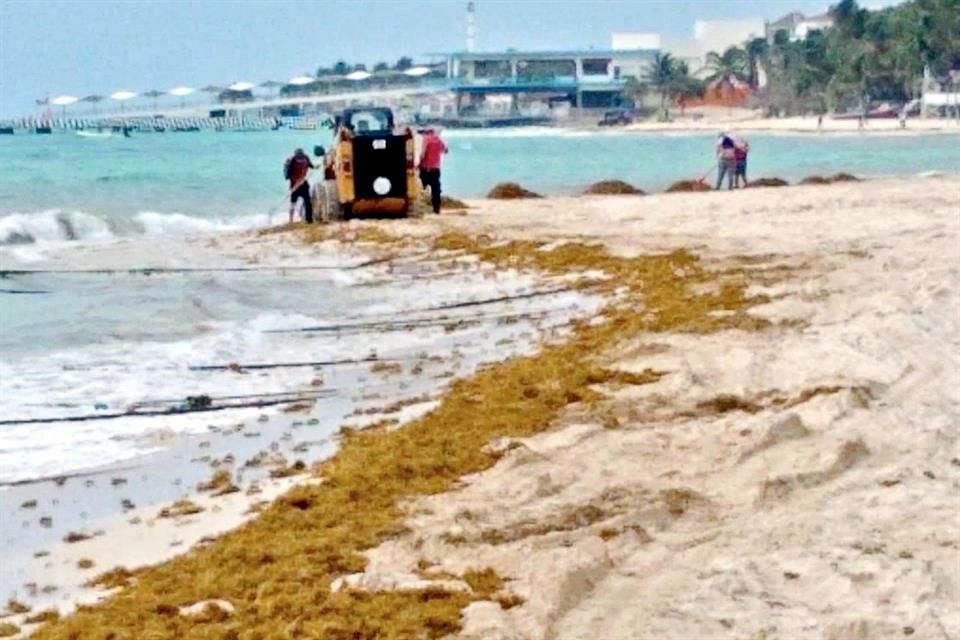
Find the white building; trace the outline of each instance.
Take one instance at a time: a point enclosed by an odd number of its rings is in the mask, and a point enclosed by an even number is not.
[[[813,16],[806,16],[799,12],[792,12],[767,24],[766,33],[767,40],[772,41],[777,31],[786,31],[791,40],[803,40],[811,31],[828,29],[833,25],[833,21],[829,13]]]
[[[741,20],[707,20],[695,22],[692,37],[672,37],[654,33],[634,32],[620,32],[612,34],[611,41],[612,49],[617,50],[651,49],[669,53],[675,58],[685,62],[693,74],[703,73],[708,53],[712,51],[721,53],[731,46],[743,46],[745,42],[753,38],[766,36],[766,22],[761,19],[745,19]],[[623,68],[623,75],[640,77],[644,74],[642,69]]]
[[[694,27],[694,38],[704,52],[714,51],[721,53],[731,46],[743,47],[744,43],[752,39],[766,36],[766,22],[761,19],[741,19],[739,20],[724,20],[696,21]]]

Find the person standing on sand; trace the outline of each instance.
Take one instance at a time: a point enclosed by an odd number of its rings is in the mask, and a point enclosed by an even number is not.
[[[441,206],[441,170],[442,156],[448,152],[448,148],[433,128],[429,127],[424,130],[423,139],[423,146],[420,161],[420,179],[424,188],[430,187],[432,209],[435,214],[439,214]]]
[[[310,159],[301,148],[297,148],[291,157],[287,158],[284,165],[284,175],[290,185],[289,193],[290,197],[289,219],[292,223],[297,200],[302,198],[304,210],[304,221],[309,224],[313,224],[313,215],[310,191],[310,186],[307,179],[309,170],[316,168]]]
[[[734,185],[738,188],[744,188],[748,186],[747,173],[747,158],[750,147],[748,141],[741,137],[736,137],[734,151],[735,159],[735,170]],[[742,187],[741,186],[741,178],[742,180]]]
[[[724,132],[720,132],[715,149],[718,165],[718,176],[715,189],[719,190],[725,177],[727,178],[728,190],[734,190],[734,180],[736,167],[735,146],[734,140]]]

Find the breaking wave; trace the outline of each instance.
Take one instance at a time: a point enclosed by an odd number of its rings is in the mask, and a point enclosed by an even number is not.
[[[14,213],[0,216],[0,246],[40,245],[73,242],[102,242],[124,237],[159,235],[192,235],[242,230],[268,225],[270,221],[268,215],[253,215],[226,219],[197,217],[179,213],[165,213],[145,211],[124,218],[98,215],[81,211],[46,210],[32,213]]]

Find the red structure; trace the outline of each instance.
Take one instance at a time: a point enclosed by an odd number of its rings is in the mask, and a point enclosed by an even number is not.
[[[702,97],[696,98],[678,99],[677,104],[682,109],[693,107],[711,106],[738,107],[744,106],[753,93],[752,88],[745,82],[735,79],[729,80],[718,80],[708,84]]]

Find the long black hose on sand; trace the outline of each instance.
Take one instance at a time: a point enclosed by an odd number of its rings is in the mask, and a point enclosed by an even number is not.
[[[66,269],[0,269],[0,279],[19,276],[44,274],[63,275],[115,275],[119,274],[138,275],[203,273],[264,272],[272,271],[277,272],[298,271],[333,270],[356,270],[391,261],[390,257],[383,257],[352,264],[342,265],[309,265],[238,267],[144,267],[122,268]]]
[[[261,394],[245,396],[228,396],[221,398],[211,398],[207,396],[198,396],[175,401],[148,401],[139,404],[145,406],[177,402],[177,406],[148,410],[137,408],[121,412],[86,414],[80,415],[0,420],[0,426],[38,424],[69,423],[137,417],[158,417],[196,413],[202,413],[245,408],[257,408],[315,400],[323,396],[334,394],[333,389],[307,394],[283,394],[290,397],[275,397],[280,394]],[[217,404],[213,402],[230,398],[250,398],[240,402]]]

